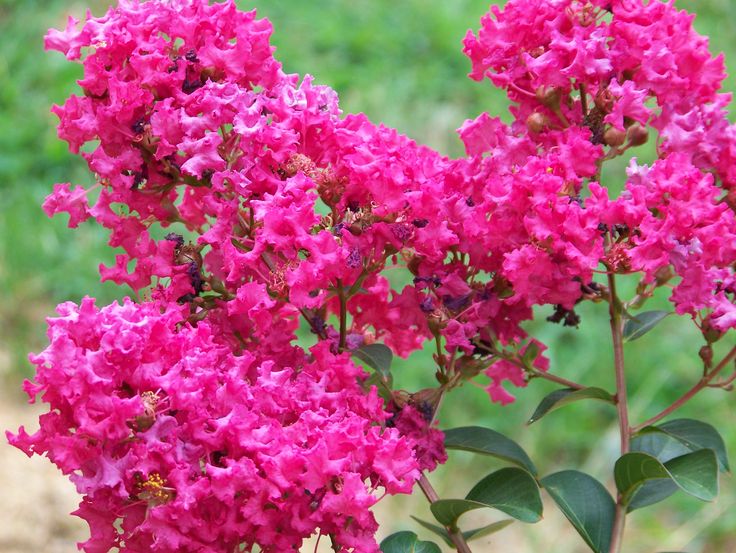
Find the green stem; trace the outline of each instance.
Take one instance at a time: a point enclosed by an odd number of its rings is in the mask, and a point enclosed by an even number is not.
[[[608,278],[610,298],[609,303],[610,326],[613,344],[615,373],[616,379],[616,398],[618,414],[620,438],[620,450],[621,456],[629,452],[631,429],[629,425],[627,393],[625,375],[625,366],[623,346],[623,323],[621,303],[617,295],[615,277],[613,273],[609,273]],[[626,508],[619,493],[617,499],[613,529],[609,553],[619,553],[622,545],[625,526]]]

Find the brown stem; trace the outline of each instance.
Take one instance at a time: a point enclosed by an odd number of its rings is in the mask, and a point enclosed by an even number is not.
[[[465,539],[462,534],[457,528],[445,527],[451,540],[455,546],[458,553],[472,553]],[[440,499],[438,495],[424,474],[423,472],[418,481],[420,487],[430,504],[435,502]]]
[[[619,424],[621,456],[628,453],[631,430],[629,425],[627,395],[625,375],[625,366],[623,346],[623,320],[621,314],[621,305],[616,292],[615,274],[610,273],[608,279],[610,296],[609,303],[610,326],[613,344],[616,381],[616,396]],[[626,508],[619,493],[617,499],[612,537],[609,549],[610,553],[618,553],[621,548],[624,533],[626,512]]]
[[[672,413],[687,402],[710,383],[720,372],[736,359],[736,346],[730,350],[730,351],[713,370],[702,377],[694,386],[668,407],[656,415],[636,426],[632,428],[632,432],[637,432],[645,427],[653,424]]]
[[[554,382],[573,389],[578,390],[584,389],[587,387],[575,382],[553,374],[537,370],[538,369],[532,369],[533,376]]]
[[[610,553],[618,553],[621,547],[625,528],[626,512],[626,508],[623,504],[620,496],[616,502],[614,522],[612,530],[612,538],[609,550]]]
[[[584,117],[588,115],[587,93],[586,88],[584,84],[580,84],[579,90],[580,92],[581,105],[583,114]]]
[[[340,334],[339,341],[339,350],[343,351],[346,345],[347,325],[347,297],[344,290],[341,279],[337,279],[337,289],[340,306],[339,320],[339,330]]]

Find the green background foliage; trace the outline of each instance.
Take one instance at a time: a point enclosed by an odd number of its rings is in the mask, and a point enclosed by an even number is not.
[[[75,231],[67,230],[65,215],[49,221],[39,208],[54,182],[91,183],[83,161],[70,155],[55,135],[55,120],[48,108],[75,91],[81,68],[56,53],[43,53],[42,36],[48,26],[63,27],[68,13],[81,17],[87,5],[99,16],[108,4],[99,0],[0,0],[0,291],[0,374],[7,389],[16,389],[20,378],[31,373],[24,355],[44,347],[44,317],[52,314],[55,303],[93,295],[102,305],[122,296],[128,291],[98,282],[97,265],[111,262],[115,253],[106,247],[106,233],[90,222]],[[470,65],[461,52],[461,39],[488,8],[486,0],[254,0],[240,3],[243,8],[259,5],[259,13],[272,19],[277,55],[289,72],[312,73],[316,81],[337,89],[344,112],[365,112],[373,121],[383,122],[451,156],[463,153],[453,128],[484,111],[508,119],[506,98],[488,83],[476,83],[465,77]],[[604,402],[581,401],[560,409],[530,427],[524,426],[542,397],[556,388],[548,382],[534,382],[525,390],[518,390],[518,402],[506,407],[491,404],[483,390],[468,386],[445,401],[440,418],[443,427],[480,424],[513,436],[530,454],[542,474],[581,467],[612,487],[611,466],[619,451],[614,407]],[[706,552],[736,551],[736,492],[731,475],[721,479],[721,496],[715,505],[705,505],[679,494],[650,510],[637,511],[630,519],[625,551],[634,553],[666,549]],[[626,346],[633,422],[640,422],[668,405],[699,378],[701,367],[696,353],[702,342],[691,322],[669,316],[650,333]],[[605,305],[587,305],[580,309],[582,324],[579,330],[538,322],[528,325],[531,333],[550,346],[551,370],[570,379],[613,391],[612,356]],[[729,0],[687,0],[677,5],[697,12],[696,28],[711,37],[712,51],[725,51],[727,63],[736,64],[736,44],[732,39],[736,15]],[[431,477],[442,497],[463,497],[479,477],[499,468],[494,460],[452,451],[450,463]],[[735,398],[719,390],[707,390],[675,415],[704,419],[721,429],[732,455],[736,455]],[[396,386],[414,390],[433,384],[433,364],[429,352],[421,352],[406,360],[394,360]],[[405,498],[391,501],[384,534],[399,529],[415,530],[423,540],[432,536],[409,520],[408,507],[422,504]],[[556,519],[523,528],[530,551],[548,551]],[[621,163],[603,175],[615,186],[621,181]],[[645,309],[667,309],[663,298],[656,298]],[[429,509],[422,505],[417,516],[430,521]],[[505,531],[491,539],[503,547]],[[736,81],[731,76],[726,87],[733,91]],[[539,310],[540,322],[551,313]],[[652,156],[645,148],[640,157]]]

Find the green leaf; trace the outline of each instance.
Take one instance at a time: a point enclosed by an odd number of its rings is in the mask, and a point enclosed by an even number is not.
[[[701,449],[711,449],[715,451],[717,457],[720,470],[729,473],[730,469],[726,447],[723,439],[717,430],[708,423],[692,419],[675,419],[656,426],[643,428],[639,435],[645,435],[652,432],[661,432],[673,437],[691,451],[697,451]]]
[[[672,479],[658,479],[656,480],[649,480],[643,483],[640,488],[634,491],[627,506],[627,512],[629,512],[663,501],[680,489]]]
[[[385,538],[380,545],[380,550],[384,553],[441,553],[441,549],[434,542],[422,541],[418,540],[418,536],[413,532],[407,531],[402,531],[391,535]]]
[[[522,361],[526,367],[530,367],[536,359],[539,353],[539,346],[535,341],[530,341],[526,347],[522,356]]]
[[[704,501],[710,501],[716,497],[718,489],[718,467],[715,451],[708,449],[703,449],[698,451],[677,457],[663,463],[655,457],[644,453],[634,452],[623,455],[616,463],[614,470],[614,475],[617,487],[623,497],[624,502],[630,505],[633,496],[646,482],[670,480],[686,493]],[[650,504],[655,501],[648,501],[643,504]]]
[[[669,473],[662,463],[656,458],[648,454],[637,452],[632,452],[624,455],[617,460],[614,469],[614,475],[617,488],[622,495],[624,503],[628,503],[633,495],[645,482],[655,480],[668,480],[671,478]]]
[[[663,432],[657,431],[643,431],[633,437],[630,444],[630,450],[633,452],[642,452],[656,457],[660,462],[664,463],[674,458],[691,452],[692,451],[675,438]]]
[[[450,538],[449,532],[443,527],[421,519],[412,515],[411,514],[411,518],[426,529],[440,537],[450,548],[454,547],[454,545]]]
[[[514,467],[508,467],[490,474],[477,483],[464,499],[443,499],[432,503],[431,510],[437,521],[448,527],[455,527],[459,517],[466,512],[482,508],[492,508],[497,509],[521,521],[531,523],[540,521],[542,513],[542,504],[537,483],[533,476],[526,470]]]
[[[690,495],[704,501],[712,501],[718,496],[718,468],[717,457],[713,449],[703,449],[698,451],[672,459],[664,464],[680,488]]]
[[[609,493],[602,484],[592,477],[582,472],[571,470],[566,470],[549,475],[541,480],[542,485],[591,549],[597,553],[608,553],[612,534],[615,511],[615,504]]]
[[[462,532],[464,538],[468,541],[495,533],[505,528],[515,521],[511,519],[507,519],[492,523],[486,526]]]
[[[662,463],[690,452],[681,442],[666,434],[659,432],[649,432],[634,436],[631,441],[630,448],[632,452],[643,452],[655,457]],[[645,481],[642,486],[634,492],[627,506],[628,512],[662,501],[676,492],[679,488],[670,478]]]
[[[655,310],[640,313],[634,317],[627,320],[624,326],[623,335],[625,341],[632,341],[641,337],[651,330],[660,322],[671,313],[666,311]]]
[[[393,378],[391,374],[385,379],[377,372],[375,372],[362,382],[363,388],[366,392],[370,390],[371,386],[376,386],[379,395],[386,403],[388,405],[392,399],[392,394]]]
[[[505,528],[515,521],[507,519],[492,523],[483,527],[461,532],[466,541],[470,541],[481,537],[495,533]],[[414,516],[410,517],[426,529],[440,537],[449,547],[454,548],[454,545],[450,537],[449,533],[444,527],[425,521]]]
[[[495,457],[517,465],[536,476],[537,470],[533,463],[524,450],[514,441],[500,433],[487,428],[475,426],[454,428],[445,432],[445,449],[461,450]]]
[[[393,358],[393,354],[390,348],[383,344],[379,343],[375,343],[362,346],[353,352],[354,356],[363,361],[369,366],[379,372],[385,380],[390,376],[390,371]]]
[[[547,395],[540,403],[526,424],[531,424],[537,421],[548,413],[570,403],[586,399],[593,399],[615,404],[615,397],[601,388],[593,387],[576,390],[577,389],[567,388],[556,390]]]

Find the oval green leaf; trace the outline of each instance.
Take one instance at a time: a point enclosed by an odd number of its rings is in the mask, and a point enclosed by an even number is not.
[[[651,330],[666,317],[671,314],[671,312],[655,310],[640,313],[626,321],[623,331],[623,337],[625,341],[632,341],[641,337]]]
[[[689,453],[691,451],[677,440],[670,436],[661,432],[649,432],[632,437],[630,446],[631,452],[643,452],[655,457],[662,463],[679,456]],[[647,480],[632,496],[627,507],[628,512],[654,504],[664,500],[676,492],[680,488],[670,479]]]
[[[519,466],[534,475],[538,474],[537,469],[525,451],[514,441],[500,433],[485,427],[471,426],[452,429],[445,431],[445,449],[461,450],[495,457]]]
[[[499,510],[522,522],[534,523],[541,519],[542,511],[542,504],[537,483],[533,476],[526,470],[514,467],[508,467],[495,472],[487,476],[477,483],[463,500],[457,499],[444,499],[432,503],[431,510],[437,521],[441,524],[448,527],[456,527],[457,521],[462,514],[469,511],[482,508],[491,508]]]
[[[729,472],[730,468],[725,443],[718,431],[711,424],[692,419],[675,419],[655,426],[643,428],[639,435],[645,435],[652,432],[662,432],[674,438],[684,445],[689,451],[697,451],[701,449],[711,449],[715,451],[717,457],[720,471]]]
[[[712,501],[718,496],[718,465],[716,453],[711,449],[703,449],[698,451],[669,460],[664,465],[668,470],[679,487],[688,494],[704,501]]]
[[[608,553],[611,539],[615,512],[615,504],[609,493],[602,484],[592,477],[582,472],[571,470],[566,470],[547,476],[541,480],[541,484],[546,490],[590,548],[596,553]]]
[[[435,543],[427,541],[420,541],[414,532],[406,531],[402,531],[393,534],[385,538],[380,545],[380,550],[384,553],[441,553],[441,549]]]
[[[615,404],[615,398],[611,394],[600,388],[594,387],[580,389],[566,388],[553,391],[542,400],[526,424],[531,424],[537,421],[550,412],[570,403],[586,399],[590,399],[602,401],[613,404]]]
[[[627,512],[631,512],[638,509],[663,501],[680,489],[673,480],[669,479],[645,481],[642,486],[634,492],[627,506]]]
[[[674,458],[691,452],[692,451],[675,438],[663,432],[657,430],[653,431],[645,431],[646,429],[633,437],[630,444],[630,450],[633,452],[639,452],[646,453],[657,458],[660,462],[664,463]]]
[[[630,504],[635,494],[646,482],[670,480],[686,493],[704,501],[711,501],[717,496],[718,488],[718,466],[715,451],[708,449],[703,449],[698,451],[677,457],[663,463],[655,457],[644,453],[634,452],[623,455],[616,463],[614,470],[614,475],[617,487],[623,498],[624,503]]]
[[[362,346],[353,352],[353,355],[381,374],[385,380],[390,376],[390,371],[393,358],[393,354],[390,348],[383,344],[379,343],[375,343]]]

